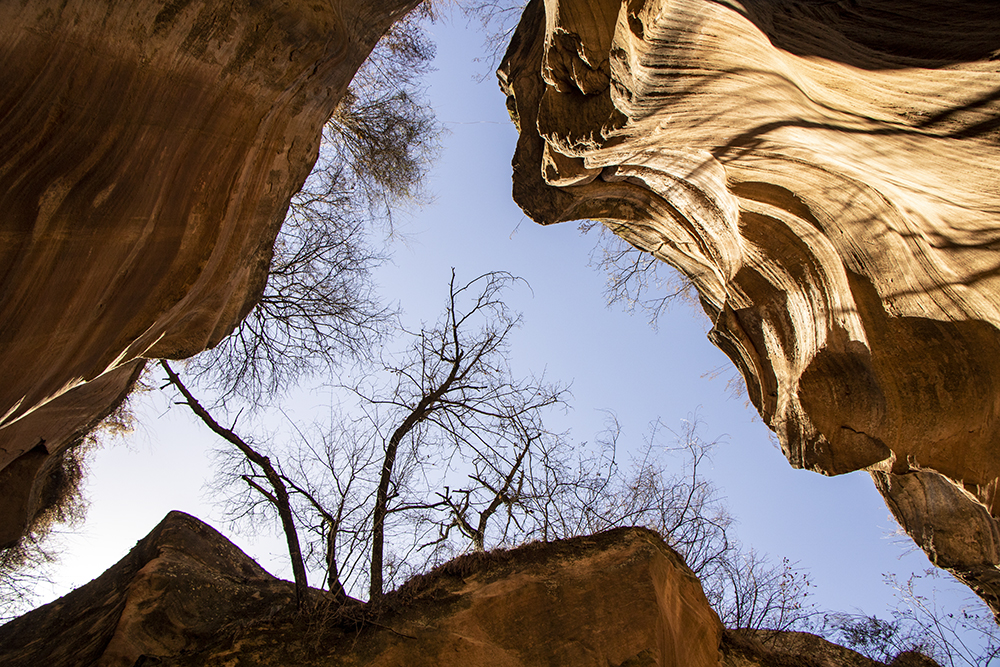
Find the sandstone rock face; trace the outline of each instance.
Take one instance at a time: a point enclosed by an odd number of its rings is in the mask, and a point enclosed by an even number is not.
[[[794,465],[830,475],[870,469],[896,517],[933,559],[969,582],[996,611],[1000,611],[1000,553],[994,500],[1000,475],[1000,140],[1000,14],[991,0],[818,2],[814,0],[537,0],[528,6],[499,73],[520,136],[514,163],[514,197],[531,217],[544,224],[580,218],[601,219],[624,239],[680,269],[692,280],[714,325],[709,337],[730,356],[745,378],[749,395]]]
[[[30,473],[88,429],[120,399],[144,358],[184,358],[218,342],[248,312],[263,288],[273,242],[292,194],[300,187],[316,159],[321,129],[376,41],[417,0],[369,0],[279,1],[163,0],[28,0],[0,5],[0,339],[0,471],[6,512],[0,513],[0,545],[16,539],[31,516],[38,481]]]
[[[323,607],[300,616],[294,614],[293,584],[274,579],[216,532],[190,516],[174,512],[126,557],[96,580],[61,599],[0,627],[0,663],[11,666],[132,667],[136,665],[412,665],[416,666],[521,665],[712,667],[719,664],[722,628],[693,574],[657,535],[641,529],[622,529],[599,535],[458,561],[405,586],[376,612],[345,613]]]

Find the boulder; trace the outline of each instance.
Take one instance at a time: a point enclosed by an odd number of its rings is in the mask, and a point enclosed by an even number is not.
[[[0,627],[0,664],[15,666],[80,667],[95,665],[121,667],[155,663],[152,659],[173,655],[217,638],[226,627],[246,619],[263,619],[295,605],[293,584],[274,578],[214,529],[184,513],[172,512],[122,559],[101,576],[61,598],[20,617]]]
[[[617,235],[680,270],[696,288],[713,325],[709,338],[731,358],[745,378],[749,398],[772,429],[792,465],[830,475],[865,469],[872,473],[896,518],[935,561],[973,586],[995,611],[1000,611],[1000,563],[994,498],[1000,478],[1000,51],[1000,14],[991,0],[859,0],[847,3],[806,0],[533,0],[526,9],[498,74],[520,136],[513,162],[515,198],[529,216],[543,224],[585,218],[601,220]]]

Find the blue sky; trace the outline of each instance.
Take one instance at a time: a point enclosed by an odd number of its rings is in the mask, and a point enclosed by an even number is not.
[[[485,65],[471,61],[482,49],[482,36],[457,18],[431,26],[438,53],[428,91],[439,119],[447,129],[442,153],[431,173],[429,189],[435,200],[401,222],[409,241],[394,248],[394,263],[378,273],[384,295],[401,303],[408,324],[435,320],[442,307],[451,267],[468,280],[488,270],[505,270],[525,278],[532,289],[514,289],[508,305],[524,314],[524,324],[513,339],[513,365],[522,373],[544,371],[549,378],[572,382],[573,409],[563,420],[579,440],[589,439],[602,428],[605,408],[616,412],[624,429],[621,442],[639,444],[649,422],[658,418],[671,427],[696,412],[704,423],[703,438],[721,440],[708,473],[725,495],[742,542],[778,559],[787,557],[812,573],[815,600],[822,608],[884,614],[893,594],[882,582],[882,572],[898,572],[902,578],[930,567],[926,557],[906,538],[891,535],[897,528],[865,472],[830,478],[790,468],[755,412],[742,398],[730,398],[725,386],[733,364],[705,338],[709,323],[697,306],[677,305],[653,332],[644,316],[606,307],[603,295],[605,277],[587,265],[595,237],[581,235],[573,222],[544,228],[526,219],[510,198],[510,162],[517,136],[494,80],[474,81]],[[128,443],[104,448],[95,455],[87,485],[92,507],[85,527],[64,538],[66,549],[51,596],[60,595],[98,575],[120,558],[171,509],[185,510],[216,526],[276,575],[290,577],[281,541],[267,529],[257,536],[233,535],[203,486],[212,473],[209,453],[218,443],[208,431],[156,391],[139,402],[140,427]],[[297,409],[321,409],[329,397],[322,392],[296,394]],[[967,595],[964,588],[951,584],[947,597],[955,601]],[[720,377],[707,376],[722,366]]]

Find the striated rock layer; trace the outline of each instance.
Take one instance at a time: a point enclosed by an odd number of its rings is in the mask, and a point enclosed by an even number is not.
[[[0,481],[3,485],[0,519],[0,546],[16,540],[37,507],[38,486],[53,458],[119,402],[145,359],[187,357],[220,341],[250,309],[263,288],[272,245],[292,194],[300,187],[316,159],[322,127],[376,41],[416,0],[233,1],[211,0],[28,0],[0,4],[0,287]]]
[[[410,582],[374,607],[350,601],[343,606],[316,590],[307,611],[295,613],[293,584],[275,579],[210,527],[183,513],[173,511],[121,561],[93,582],[0,628],[0,663],[12,667],[128,667],[154,665],[179,667],[244,666],[394,666],[432,667],[572,665],[579,667],[759,667],[792,664],[808,667],[875,667],[879,664],[810,635],[780,633],[773,648],[723,630],[693,574],[656,533],[640,528],[618,529],[597,535],[491,553],[466,555]]]
[[[601,219],[619,236],[678,268],[692,280],[714,325],[709,338],[730,356],[746,380],[749,396],[795,466],[831,475],[867,468],[895,516],[937,564],[954,571],[1000,612],[1000,543],[994,502],[1000,471],[1000,17],[993,0],[858,0],[838,2],[807,0],[536,0],[528,6],[499,73],[520,137],[514,162],[514,197],[532,219],[545,224],[581,218]]]

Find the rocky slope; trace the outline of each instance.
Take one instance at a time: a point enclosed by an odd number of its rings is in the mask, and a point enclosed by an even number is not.
[[[416,0],[233,1],[212,0],[29,0],[0,4],[0,336],[0,546],[17,539],[39,504],[40,487],[56,456],[119,402],[145,358],[188,356],[216,343],[246,314],[261,292],[274,240],[292,194],[300,187],[316,159],[321,129],[377,40]]]
[[[895,516],[937,564],[954,571],[1000,612],[1000,542],[994,500],[1000,475],[1000,174],[1000,14],[990,0],[858,0],[846,3],[805,0],[536,0],[528,6],[499,73],[520,137],[514,161],[514,196],[530,217],[544,224],[583,218],[600,219],[627,241],[680,269],[693,282],[714,325],[709,337],[740,367],[751,399],[794,465],[830,475],[868,469]]]
[[[572,665],[579,667],[776,667],[795,664],[804,667],[878,667],[857,654],[811,636],[795,636],[772,650],[724,631],[692,573],[658,536],[644,529],[620,529],[599,535],[458,559],[408,583],[376,608],[334,602],[316,590],[310,611],[295,613],[292,584],[273,578],[213,529],[185,514],[174,512],[104,575],[64,597],[0,627],[0,665],[61,667],[208,666],[430,666],[434,667]]]

